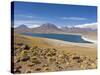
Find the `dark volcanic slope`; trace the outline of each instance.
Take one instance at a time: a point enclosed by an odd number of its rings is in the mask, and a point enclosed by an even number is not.
[[[55,33],[62,32],[62,30],[58,28],[57,27],[56,25],[49,23],[48,23],[41,25],[41,26],[36,28],[32,28],[32,32],[35,33]]]
[[[31,32],[31,29],[29,28],[25,25],[21,25],[18,27],[14,28],[14,32],[19,33]]]

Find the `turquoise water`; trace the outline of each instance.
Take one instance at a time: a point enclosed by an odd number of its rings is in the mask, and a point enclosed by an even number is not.
[[[33,33],[24,33],[22,34],[34,37],[39,37],[48,38],[60,40],[72,42],[81,43],[90,43],[90,42],[83,40],[80,35],[76,35],[62,34],[47,34]]]

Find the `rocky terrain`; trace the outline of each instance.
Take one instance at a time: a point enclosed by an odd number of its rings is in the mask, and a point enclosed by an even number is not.
[[[26,39],[27,43],[23,42],[22,43],[22,38],[19,37],[17,36],[14,42],[14,50],[12,50],[12,72],[15,73],[27,73],[42,72],[60,71],[73,70],[80,70],[89,69],[93,69],[97,68],[97,64],[96,62],[97,58],[96,57],[92,58],[88,57],[90,56],[82,55],[72,52],[68,52],[61,49],[58,49],[50,47],[46,48],[47,47],[43,47],[36,45],[29,45],[28,42],[29,38],[28,41],[25,37],[23,39],[25,40]],[[68,46],[66,49],[67,50],[69,50]],[[19,43],[18,40],[20,38],[19,42],[20,41]],[[35,42],[34,40],[33,42]],[[77,52],[77,49],[76,50]]]

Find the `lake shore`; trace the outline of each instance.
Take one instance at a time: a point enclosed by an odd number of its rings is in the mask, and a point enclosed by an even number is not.
[[[96,46],[96,42],[95,44],[94,41],[88,39],[88,40],[83,37],[85,36],[82,36],[82,39],[90,42],[94,42],[92,43],[78,43],[65,41],[61,40],[54,39],[48,38],[50,39],[46,38],[34,37],[29,36],[25,36],[23,37],[32,38],[36,38],[40,39],[49,44],[55,46],[65,46],[69,44],[69,45],[73,45],[77,46],[84,47],[96,48],[97,44]],[[74,34],[73,34],[71,35],[76,35]],[[77,35],[79,35],[78,33]]]
[[[93,40],[89,38],[82,36],[81,38],[86,41],[91,42],[95,44],[97,44],[97,40]]]
[[[28,36],[24,36],[24,37],[29,39],[34,42],[33,44],[38,46],[42,48],[56,48],[56,49],[65,51],[71,53],[76,53],[80,55],[88,56],[92,58],[95,58],[97,55],[97,44],[91,43],[76,43],[65,41],[53,39],[44,38],[34,37]]]
[[[89,56],[93,58],[96,57],[97,53],[97,44],[91,43],[76,43],[65,41],[53,39],[44,38],[34,37],[23,35],[18,34],[17,36],[15,33],[15,40],[18,44],[19,41],[19,43],[24,42],[22,43],[27,44],[31,46],[38,46],[42,48],[55,48],[59,50],[59,49],[62,50],[73,53],[77,53],[81,55],[84,55]]]

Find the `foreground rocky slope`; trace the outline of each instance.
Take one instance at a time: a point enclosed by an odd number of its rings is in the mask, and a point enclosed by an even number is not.
[[[34,46],[25,43],[23,42],[16,42],[19,40],[15,40],[14,43],[14,50],[11,52],[15,55],[12,55],[13,60],[12,58],[13,70],[12,68],[14,74],[15,73],[25,73],[40,72],[58,71],[71,70],[87,69],[95,69],[97,67],[96,58],[93,59],[88,56],[80,55],[76,53],[67,52],[60,49],[53,48],[49,47],[51,48],[42,47],[35,45],[37,46],[33,45]],[[67,47],[66,50],[68,50]],[[27,38],[22,38],[25,39]],[[17,36],[16,38],[18,38]]]

